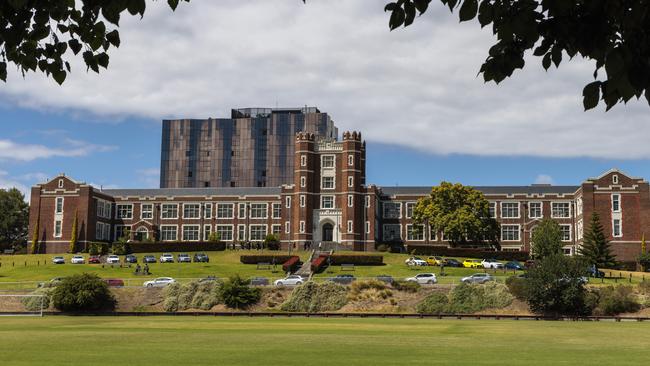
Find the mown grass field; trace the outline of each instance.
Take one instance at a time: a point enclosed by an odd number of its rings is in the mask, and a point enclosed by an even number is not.
[[[257,318],[170,317],[55,317],[39,318],[0,318],[0,355],[3,366],[16,365],[97,365],[297,365],[581,365],[638,365],[648,363],[647,339],[650,335],[650,327],[644,323],[499,321],[493,320],[367,319]]]
[[[257,269],[257,265],[243,265],[239,260],[241,254],[259,254],[265,252],[255,251],[228,251],[208,252],[211,263],[155,263],[149,265],[151,274],[147,278],[134,275],[134,268],[93,264],[73,265],[69,263],[71,255],[64,255],[67,263],[63,265],[55,265],[51,263],[52,255],[24,255],[0,256],[0,290],[23,288],[31,288],[34,284],[27,283],[23,285],[9,284],[9,282],[31,282],[46,281],[56,277],[62,277],[84,272],[94,273],[104,278],[120,278],[127,279],[127,285],[139,285],[148,278],[164,276],[168,276],[180,279],[200,278],[208,276],[215,276],[223,278],[236,274],[247,278],[257,276],[266,277],[271,280],[283,277],[281,265],[268,269]],[[456,268],[445,267],[446,276],[440,276],[440,267],[424,267],[410,268],[403,263],[409,255],[403,254],[379,253],[384,256],[384,266],[357,266],[354,271],[341,271],[341,266],[333,266],[314,276],[317,281],[343,273],[349,273],[358,278],[367,278],[379,275],[390,275],[396,278],[407,278],[423,272],[437,273],[440,284],[458,283],[461,277],[482,271],[482,269]],[[514,272],[491,271],[501,282]],[[637,283],[644,279],[644,274],[636,272],[633,276],[633,283]],[[616,281],[620,283],[628,283],[629,272],[620,272],[626,279]],[[302,261],[307,260],[309,252],[299,251]],[[616,283],[614,279],[605,279],[604,284]],[[162,253],[150,253],[157,258]],[[619,271],[613,271],[611,275],[618,275]],[[594,280],[593,283],[600,284],[601,280]],[[144,254],[137,254],[140,261]],[[268,252],[277,254],[281,252]]]

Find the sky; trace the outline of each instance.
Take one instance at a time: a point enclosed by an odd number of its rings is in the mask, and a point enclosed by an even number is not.
[[[28,194],[29,187],[61,173],[97,186],[127,188],[159,186],[161,119],[227,117],[231,108],[316,106],[330,114],[341,131],[360,130],[368,145],[367,182],[379,185],[434,185],[443,180],[473,185],[525,185],[535,183],[574,185],[614,167],[634,176],[650,177],[649,108],[646,102],[632,101],[605,113],[604,106],[584,113],[581,98],[582,87],[593,80],[594,63],[577,58],[544,72],[540,59],[528,55],[525,68],[500,84],[485,83],[477,73],[494,39],[489,28],[481,29],[477,22],[458,23],[457,17],[436,1],[411,27],[390,32],[382,0],[309,0],[305,6],[300,0],[196,1],[181,4],[174,14],[163,1],[149,2],[144,18],[123,16],[120,28],[122,46],[110,50],[110,65],[98,75],[87,71],[79,58],[72,58],[72,72],[62,87],[40,74],[10,73],[7,83],[0,85],[0,187],[16,187]]]

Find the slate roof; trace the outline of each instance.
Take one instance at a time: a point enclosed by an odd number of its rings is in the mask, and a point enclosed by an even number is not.
[[[488,195],[524,194],[574,194],[581,186],[562,186],[540,185],[532,185],[530,186],[476,186],[472,187]],[[431,186],[421,186],[417,187],[413,186],[398,186],[396,187],[381,187],[380,189],[383,194],[388,196],[401,195],[425,195],[431,192]]]
[[[170,188],[148,189],[105,189],[101,191],[98,188],[97,191],[115,197],[128,197],[158,196],[169,197],[173,196],[178,197],[187,197],[192,196],[196,197],[211,196],[276,196],[281,194],[281,187],[219,187],[217,188]]]

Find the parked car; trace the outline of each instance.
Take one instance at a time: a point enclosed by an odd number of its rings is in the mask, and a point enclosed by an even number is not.
[[[123,287],[124,285],[124,281],[121,279],[113,279],[107,278],[109,279],[103,279],[104,282],[110,287]]]
[[[293,286],[300,285],[306,281],[300,276],[298,275],[290,275],[286,277],[285,278],[274,281],[274,285],[277,286]]]
[[[484,268],[481,260],[473,259],[467,259],[463,261],[463,267],[468,268]]]
[[[119,256],[115,255],[109,255],[106,259],[106,263],[111,264],[118,264],[120,263],[120,259]]]
[[[137,263],[138,261],[136,256],[131,254],[125,256],[125,262],[128,263]]]
[[[351,284],[355,279],[354,275],[350,274],[341,274],[329,279],[329,280],[335,283],[342,284]]]
[[[37,285],[37,287],[42,288],[46,288],[55,287],[61,283],[61,281],[66,277],[54,277],[56,278],[52,278],[50,281],[46,282],[42,282]]]
[[[193,261],[196,262],[208,263],[209,262],[209,258],[207,254],[203,253],[195,253],[193,257]]]
[[[375,277],[377,278],[376,279],[383,282],[390,284],[392,284],[394,281],[393,277],[389,275],[379,275]]]
[[[169,277],[160,277],[149,281],[145,281],[143,285],[145,287],[151,288],[154,287],[164,287],[176,282],[173,278]]]
[[[516,261],[508,261],[504,266],[504,268],[514,270],[523,270],[526,268],[520,262]]]
[[[154,256],[152,255],[145,255],[143,258],[143,263],[156,263],[156,260]]]
[[[483,267],[489,269],[489,268],[496,269],[502,269],[504,265],[500,262],[494,259],[484,259],[481,263]]]
[[[180,253],[182,254],[178,254],[177,259],[178,263],[189,263],[191,262],[191,258],[189,254],[185,253]]]
[[[89,264],[97,264],[101,263],[101,261],[100,256],[94,255],[93,256],[89,256],[88,261]]]
[[[427,264],[433,266],[438,266],[443,264],[444,263],[444,259],[442,257],[438,256],[428,256],[426,260]]]
[[[165,253],[161,255],[159,259],[160,263],[174,263],[174,258],[172,254],[170,253]]]
[[[412,282],[416,282],[420,284],[433,284],[437,283],[437,279],[435,274],[433,273],[420,273],[422,274],[418,274],[413,277],[407,278],[406,281]]]
[[[251,286],[267,286],[269,285],[269,281],[267,278],[263,277],[254,277],[250,279],[250,282]]]
[[[406,264],[410,266],[426,266],[428,265],[426,261],[418,257],[411,257],[405,260],[405,264]]]
[[[461,278],[461,282],[466,283],[477,283],[481,284],[485,283],[489,281],[495,281],[494,277],[487,273],[477,273],[466,277]]]
[[[221,282],[221,281],[218,277],[214,276],[208,276],[203,278],[202,278],[198,281],[199,283],[216,282]]]
[[[463,263],[453,258],[446,258],[445,261],[445,266],[450,267],[459,267],[457,268],[463,267]]]
[[[83,256],[79,255],[76,255],[72,257],[70,262],[72,263],[70,264],[83,264],[85,263],[85,259]]]
[[[65,264],[65,260],[64,257],[60,256],[56,256],[52,258],[52,263],[55,264]]]

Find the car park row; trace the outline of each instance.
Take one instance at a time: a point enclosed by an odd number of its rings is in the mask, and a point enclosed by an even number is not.
[[[209,259],[208,255],[204,253],[197,253],[192,257],[188,254],[184,253],[178,254],[175,259],[172,253],[163,253],[158,260],[161,263],[172,263],[176,262],[181,263],[189,263],[193,262],[208,263]],[[134,255],[130,254],[125,256],[123,260],[117,255],[110,255],[104,256],[103,263],[110,264],[116,264],[127,263],[134,264],[138,263],[138,258]],[[74,255],[70,260],[70,264],[86,264],[86,258],[81,255]],[[87,260],[87,264],[102,264],[102,256],[94,255],[90,255]],[[157,261],[153,255],[145,255],[141,258],[143,263],[156,263]],[[52,258],[52,264],[65,264],[66,262],[64,256],[56,256]]]
[[[412,267],[423,266],[437,266],[456,267],[473,268],[496,269],[524,270],[525,266],[517,261],[511,261],[503,263],[494,259],[465,259],[462,263],[456,259],[452,258],[445,258],[438,256],[430,256],[425,259],[413,256],[405,260],[405,264]]]

